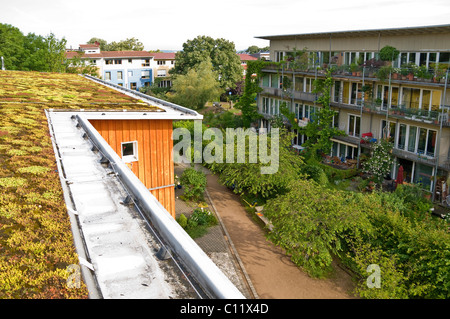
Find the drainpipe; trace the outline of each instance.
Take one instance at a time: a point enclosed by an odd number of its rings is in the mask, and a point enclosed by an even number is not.
[[[448,79],[448,68],[447,70],[445,80],[445,84],[443,98],[443,102],[441,106],[441,113],[440,126],[438,138],[438,142],[436,146],[436,161],[433,179],[432,194],[432,195],[431,199],[433,203],[435,199],[435,194],[437,179],[437,174],[439,163],[440,142],[441,138],[443,123],[444,111],[444,107],[446,99],[446,95]],[[442,200],[442,193],[441,195],[441,202]]]
[[[5,70],[4,62],[4,58],[5,57],[1,56],[1,63],[2,67],[1,65],[1,70]]]
[[[362,118],[363,108],[365,104],[365,92],[366,91],[362,90],[362,97],[360,111],[360,122],[361,120],[360,127],[360,136],[361,134],[362,122]],[[361,135],[358,142],[358,149],[357,164],[356,168],[358,169],[360,164],[360,160],[361,144]],[[365,62],[363,65],[362,81],[362,85],[364,89],[365,83]]]

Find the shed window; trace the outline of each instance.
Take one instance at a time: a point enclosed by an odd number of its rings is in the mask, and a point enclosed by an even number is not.
[[[129,142],[125,142],[121,143],[122,159],[125,162],[129,162],[136,161],[138,160],[138,156],[137,141],[133,141]]]

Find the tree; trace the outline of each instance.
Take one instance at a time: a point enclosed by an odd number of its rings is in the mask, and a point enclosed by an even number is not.
[[[261,48],[255,45],[251,45],[253,46],[247,47],[249,48],[245,51],[249,54],[253,54],[266,51],[269,51],[270,47],[265,47]]]
[[[213,69],[210,58],[206,58],[206,60],[188,71],[186,75],[179,75],[174,79],[172,89],[174,91],[173,95],[169,97],[173,102],[193,109],[202,109],[207,101],[218,97],[221,91],[217,74]]]
[[[65,72],[69,73],[82,74],[86,74],[91,75],[97,77],[98,75],[98,68],[94,65],[88,60],[82,58],[84,54],[84,52],[78,52],[77,55],[70,59],[65,62]]]
[[[100,50],[103,51],[108,51],[108,44],[106,40],[99,38],[93,37],[86,43],[89,44],[94,44],[98,43],[100,46]]]
[[[193,40],[189,40],[183,44],[183,50],[177,53],[175,57],[175,67],[169,72],[172,74],[179,75],[183,75],[209,57],[210,59],[214,70],[218,75],[221,88],[224,90],[235,87],[236,83],[242,80],[243,72],[240,62],[240,59],[236,52],[234,43],[222,38],[218,39],[214,39],[208,36],[199,36]]]
[[[22,33],[19,29],[8,24],[0,24],[0,56],[4,56],[4,62],[6,70],[20,70],[22,66],[24,55],[24,37]]]
[[[144,50],[144,45],[137,39],[133,37],[134,38],[127,38],[126,40],[122,40],[118,42],[114,41],[108,44],[106,40],[99,38],[93,37],[86,43],[88,44],[92,44],[99,43],[101,52],[102,51],[140,51]]]
[[[392,61],[398,58],[399,52],[395,47],[389,46],[387,45],[380,50],[380,60],[385,61]]]
[[[329,69],[325,80],[314,80],[314,93],[319,94],[317,101],[317,103],[323,105],[313,116],[312,120],[303,128],[298,125],[294,114],[289,111],[286,106],[280,108],[282,114],[288,118],[293,128],[305,134],[308,138],[302,146],[305,146],[310,156],[317,158],[318,151],[326,152],[331,149],[332,143],[331,138],[335,136],[344,135],[346,133],[332,126],[334,116],[336,112],[330,108],[330,94],[333,83],[331,73]]]
[[[140,51],[144,50],[144,45],[137,39],[133,37],[134,38],[128,38],[124,40],[117,42],[113,42],[111,43],[107,46],[108,50],[106,51],[125,51],[129,50],[136,51]]]
[[[3,56],[5,61],[5,68],[11,70],[39,71],[42,72],[60,72],[64,71],[65,48],[66,42],[65,38],[58,40],[53,33],[45,37],[31,33],[26,36],[17,28],[6,24],[0,24],[0,56]]]
[[[65,38],[61,39],[62,40],[57,39],[53,33],[43,39],[47,50],[45,55],[45,59],[49,72],[64,72],[65,48],[67,42]]]
[[[262,116],[258,112],[256,101],[257,94],[263,90],[259,86],[259,80],[261,76],[261,72],[262,68],[266,65],[266,62],[258,60],[259,61],[248,61],[247,68],[247,74],[250,75],[245,78],[244,92],[239,101],[236,105],[237,108],[241,109],[243,122],[244,127],[248,127]],[[256,73],[256,77],[252,76]]]

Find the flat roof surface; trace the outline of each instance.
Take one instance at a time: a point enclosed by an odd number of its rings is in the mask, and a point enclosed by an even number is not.
[[[291,34],[279,35],[257,36],[255,38],[270,40],[305,39],[321,38],[338,37],[359,37],[376,36],[380,35],[383,36],[410,35],[425,34],[446,33],[450,32],[450,24],[445,25],[422,26],[398,28],[376,29],[357,30],[337,31],[310,33]]]
[[[124,188],[112,169],[103,167],[100,162],[101,154],[92,151],[92,145],[90,141],[83,138],[84,130],[76,127],[77,123],[71,117],[75,112],[49,112],[48,114],[55,143],[59,151],[63,177],[66,181],[79,222],[79,227],[83,235],[86,247],[99,287],[104,298],[148,298],[155,299],[178,298],[197,298],[198,295],[181,273],[172,259],[160,260],[155,256],[161,246],[156,236],[149,231],[149,226],[134,206],[129,206],[122,203],[127,194]]]

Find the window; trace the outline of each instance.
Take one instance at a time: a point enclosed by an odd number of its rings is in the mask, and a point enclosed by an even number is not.
[[[396,135],[396,126],[397,126],[395,122],[388,122],[388,124],[386,127],[386,122],[387,121],[383,120],[381,122],[381,137],[384,138],[388,137],[389,140],[392,144],[394,141],[394,139]]]
[[[111,72],[105,72],[105,80],[111,80]]]
[[[167,76],[167,74],[166,70],[157,70],[157,77],[163,77]]]
[[[132,63],[132,59],[130,59],[132,58],[128,59],[128,63]]]
[[[125,162],[129,162],[138,161],[138,156],[137,141],[132,141],[130,142],[125,142],[121,143],[122,160]]]
[[[270,84],[270,75],[266,73],[266,75],[265,73],[262,77],[262,86],[265,87],[270,87],[269,82]]]
[[[141,71],[141,78],[144,79],[149,79],[150,77],[150,71],[148,70],[145,70]]]
[[[353,115],[349,115],[349,119],[348,134],[349,135],[357,137],[360,135],[360,122],[361,118],[359,116]]]
[[[133,76],[133,71],[128,71],[128,76],[131,77]]]
[[[161,60],[159,60],[158,62],[157,60],[157,65],[165,65],[165,61]]]
[[[130,85],[130,89],[135,90],[137,89],[137,83],[135,82],[131,82]]]
[[[122,71],[118,71],[117,74],[117,78],[118,80],[122,80],[123,78],[123,72]]]
[[[145,59],[144,61],[143,59],[142,66],[144,67],[145,66],[149,66],[150,64],[150,59]]]
[[[122,64],[122,60],[120,59],[115,59],[114,62],[114,64]]]
[[[407,126],[404,124],[400,124],[399,131],[399,133],[397,141],[397,148],[404,150],[405,148],[406,138]]]
[[[113,60],[109,59],[106,59],[105,61],[105,65],[106,64],[108,65],[113,64]]]
[[[341,87],[341,81],[335,81],[334,85],[334,89],[333,102],[339,102],[340,91]]]
[[[304,78],[302,77],[297,77],[296,75],[295,80],[295,91],[302,92],[303,92],[303,88]]]

